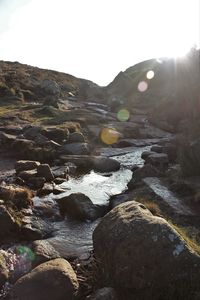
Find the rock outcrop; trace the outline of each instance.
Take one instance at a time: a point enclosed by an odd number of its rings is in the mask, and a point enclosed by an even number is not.
[[[102,273],[102,280],[106,283],[114,287],[120,294],[122,299],[170,299],[182,299],[183,295],[187,299],[198,299],[200,290],[199,285],[199,276],[200,258],[187,244],[168,222],[159,217],[153,216],[149,210],[143,205],[133,201],[131,201],[118,206],[105,216],[95,230],[93,236],[95,257],[100,264]]]

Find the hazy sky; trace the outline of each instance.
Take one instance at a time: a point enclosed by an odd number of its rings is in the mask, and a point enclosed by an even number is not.
[[[55,0],[0,0],[0,60],[17,61],[49,69],[53,69],[91,80],[101,85],[107,85],[121,71],[144,59],[165,56],[175,56],[184,54],[189,48],[195,44],[199,45],[200,35],[200,0]]]

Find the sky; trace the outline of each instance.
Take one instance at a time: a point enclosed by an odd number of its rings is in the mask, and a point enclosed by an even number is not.
[[[39,67],[61,71],[82,78],[89,79],[102,86],[111,82],[118,73],[139,62],[151,58],[183,56],[194,45],[200,46],[200,0],[55,0],[0,0],[0,60],[17,61]]]

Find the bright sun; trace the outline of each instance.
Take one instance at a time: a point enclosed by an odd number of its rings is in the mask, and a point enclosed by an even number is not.
[[[199,0],[142,0],[138,1],[130,0],[59,0],[36,0],[12,0],[16,8],[12,8],[10,1],[0,1],[0,59],[20,62],[35,65],[39,67],[63,71],[79,77],[90,79],[101,85],[107,85],[119,72],[141,61],[153,58],[166,57],[178,57],[183,56],[195,45],[199,46],[200,35],[199,28],[200,11]],[[24,6],[17,4],[24,1]]]

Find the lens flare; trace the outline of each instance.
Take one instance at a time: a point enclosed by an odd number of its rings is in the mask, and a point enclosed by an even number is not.
[[[35,255],[33,251],[28,247],[24,246],[20,246],[15,250],[17,250],[17,254],[20,256],[22,256],[28,260],[33,261],[35,259]]]
[[[100,133],[100,136],[101,140],[104,144],[111,145],[115,143],[119,140],[120,136],[120,133],[115,130],[116,129],[110,128],[103,128]]]
[[[118,111],[117,115],[117,119],[122,122],[125,122],[129,120],[130,116],[130,112],[126,109],[122,109]]]
[[[139,82],[138,86],[138,90],[141,92],[145,92],[148,88],[148,83],[146,81],[142,81],[140,82]]]
[[[149,70],[151,71],[148,71],[146,75],[147,79],[149,79],[149,80],[154,78],[155,74],[153,70]]]

